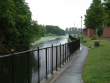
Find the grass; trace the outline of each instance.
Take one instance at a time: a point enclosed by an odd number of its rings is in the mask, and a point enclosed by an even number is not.
[[[85,64],[84,64],[82,77],[84,82],[87,83],[110,83],[110,41],[102,40],[100,40],[100,46],[98,46],[89,50],[89,53],[86,60]],[[88,47],[91,46],[95,45],[94,44],[94,41],[87,37],[88,36],[83,36],[85,41],[86,40],[88,41],[84,43],[82,43],[82,44]]]
[[[93,45],[92,44],[94,45],[91,40],[91,39],[84,35],[83,36],[80,34],[79,37],[80,37],[80,41],[81,45],[83,43],[83,44],[84,45],[86,45],[87,47],[90,46],[85,44],[87,44]],[[83,40],[86,40],[86,42],[92,42],[90,43],[85,43],[84,44],[82,40],[82,36],[83,37]],[[75,34],[75,37],[78,38],[78,34]],[[74,38],[74,35],[73,36]]]

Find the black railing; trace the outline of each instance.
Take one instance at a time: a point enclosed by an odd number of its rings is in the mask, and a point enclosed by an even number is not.
[[[17,53],[12,52],[12,54],[6,55],[0,57],[0,83],[40,83],[40,81],[44,78],[48,78],[48,75],[55,73],[52,71],[58,70],[58,67],[60,67],[65,64],[68,60],[76,50],[80,48],[80,39],[77,39],[77,38],[71,42],[67,43],[61,45],[61,44],[57,46],[53,46],[53,45],[50,47],[39,49],[39,46],[38,49],[34,50],[29,50]]]
[[[73,41],[77,39],[78,38],[73,37],[70,35],[69,34],[69,38]]]

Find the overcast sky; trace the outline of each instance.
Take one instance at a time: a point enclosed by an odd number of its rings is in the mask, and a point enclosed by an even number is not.
[[[88,8],[92,2],[92,0],[26,0],[26,1],[28,4],[32,13],[32,18],[33,20],[37,20],[38,22],[38,24],[51,25],[56,25],[65,30],[66,27],[74,27],[74,23],[75,23],[75,27],[81,28],[81,17],[80,19],[81,15],[83,17],[82,22],[82,27],[84,27],[84,21],[83,21],[85,17],[84,16],[86,13],[86,9],[88,9]]]

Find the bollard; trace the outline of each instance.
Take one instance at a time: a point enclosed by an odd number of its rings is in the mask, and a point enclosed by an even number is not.
[[[53,73],[53,43],[52,45],[52,75]]]
[[[13,83],[15,83],[14,80],[14,49],[11,50],[12,54],[12,79]]]
[[[38,47],[38,83],[40,83],[40,76],[39,65],[40,64],[39,59],[39,45]]]
[[[61,67],[61,42],[60,44],[60,69]]]

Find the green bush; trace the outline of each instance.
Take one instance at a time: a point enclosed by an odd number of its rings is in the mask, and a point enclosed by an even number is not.
[[[102,36],[104,30],[103,27],[100,27],[97,32],[97,33],[100,39],[100,36]]]
[[[95,35],[94,34],[91,38],[91,40],[95,40],[100,39]]]

